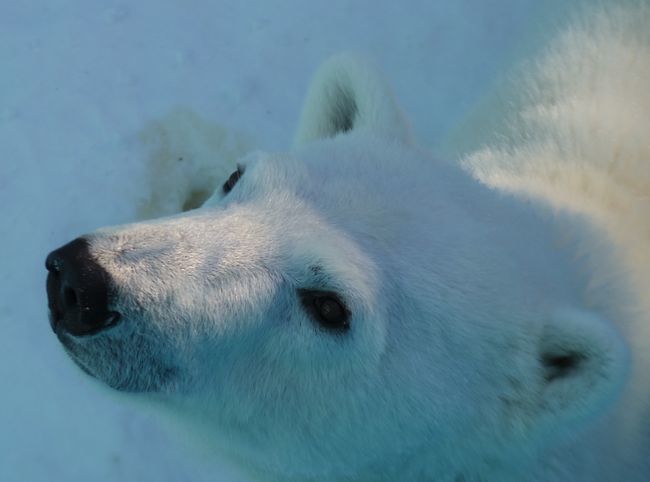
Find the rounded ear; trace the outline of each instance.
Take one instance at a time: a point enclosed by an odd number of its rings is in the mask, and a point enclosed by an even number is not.
[[[547,416],[555,421],[559,418],[567,422],[589,416],[607,407],[620,392],[627,377],[629,358],[627,345],[609,322],[592,313],[572,310],[554,313],[548,321],[542,333],[539,347],[540,389],[540,407],[543,417]]]
[[[366,130],[376,133],[385,138],[390,138],[405,142],[411,142],[412,138],[409,127],[394,99],[392,92],[377,71],[366,62],[350,54],[340,54],[331,58],[322,65],[313,79],[306,98],[294,141],[295,148],[316,140],[358,130]]]

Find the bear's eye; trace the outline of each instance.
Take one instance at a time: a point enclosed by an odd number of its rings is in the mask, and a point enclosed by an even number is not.
[[[230,192],[244,173],[244,169],[242,165],[238,165],[236,171],[231,174],[227,180],[223,185],[223,191],[225,195]]]
[[[350,312],[335,292],[305,289],[299,289],[298,292],[302,305],[312,318],[316,320],[323,328],[335,331],[347,331],[350,326]]]

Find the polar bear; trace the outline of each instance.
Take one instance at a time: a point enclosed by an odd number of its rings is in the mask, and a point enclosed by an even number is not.
[[[293,147],[288,153],[248,153],[201,207],[168,217],[103,229],[80,237],[49,254],[46,262],[51,327],[69,355],[84,371],[119,391],[132,392],[165,407],[204,443],[204,450],[227,456],[260,480],[291,481],[643,481],[650,475],[650,433],[647,372],[648,314],[638,293],[644,274],[627,276],[620,248],[629,237],[638,262],[647,251],[647,233],[612,236],[600,217],[584,215],[578,202],[553,205],[554,178],[528,170],[544,145],[544,164],[560,171],[567,145],[589,154],[589,136],[574,137],[583,120],[570,103],[531,104],[532,112],[553,112],[556,127],[538,147],[527,135],[511,135],[509,148],[492,144],[464,156],[462,164],[438,160],[415,144],[409,126],[386,84],[367,63],[343,54],[324,63],[309,90]],[[590,172],[615,172],[640,183],[647,168],[648,140],[625,128],[597,132],[605,148],[612,138],[634,140],[642,156],[631,159],[616,154],[601,166],[581,161],[571,165],[587,197],[592,193]],[[626,217],[616,203],[604,201],[601,209],[631,232],[649,223]],[[619,22],[650,18],[646,7],[632,15],[616,17],[611,33],[627,31]],[[648,43],[641,43],[634,66],[648,68]],[[622,105],[616,96],[585,100],[610,108]],[[610,92],[647,102],[645,89]],[[639,110],[640,121],[647,127],[649,110]],[[633,189],[619,188],[632,204]],[[634,31],[646,42],[648,33]]]

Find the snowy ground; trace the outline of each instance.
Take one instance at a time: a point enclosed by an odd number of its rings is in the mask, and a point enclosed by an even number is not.
[[[0,481],[181,481],[238,480],[229,470],[189,456],[159,425],[150,411],[91,382],[68,360],[49,329],[46,314],[44,257],[49,250],[78,235],[104,225],[132,221],[144,181],[142,151],[134,140],[141,128],[180,105],[214,122],[248,135],[257,149],[287,149],[311,73],[324,58],[343,49],[365,53],[384,70],[422,143],[435,146],[504,69],[534,19],[533,0],[363,1],[237,1],[177,0],[125,2],[70,0],[38,1],[0,0],[0,223],[2,227],[0,288]]]

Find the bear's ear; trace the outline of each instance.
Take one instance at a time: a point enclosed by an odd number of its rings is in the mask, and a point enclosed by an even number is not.
[[[619,393],[626,379],[629,357],[627,347],[621,337],[607,321],[592,313],[573,310],[566,310],[553,314],[548,320],[542,333],[539,348],[538,359],[540,374],[540,408],[542,417],[558,422],[558,418],[566,422],[587,417],[605,408]]]
[[[379,74],[366,62],[350,54],[340,54],[331,58],[322,65],[313,79],[305,101],[301,117],[294,141],[294,149],[316,140],[335,136],[343,133],[360,130],[372,131],[385,138],[398,140],[404,142],[411,142],[410,129],[395,101],[392,93]]]

